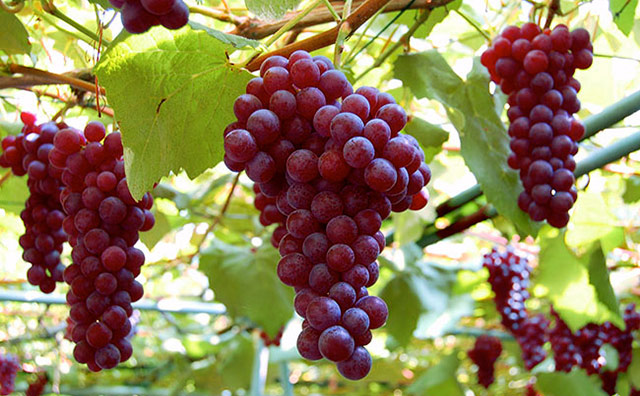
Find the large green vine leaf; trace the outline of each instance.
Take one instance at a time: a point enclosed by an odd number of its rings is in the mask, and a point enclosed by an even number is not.
[[[245,84],[253,77],[250,73],[232,66],[226,57],[235,49],[234,45],[219,39],[202,30],[195,31],[188,27],[173,32],[159,27],[141,35],[129,35],[115,43],[104,55],[95,70],[101,84],[105,87],[108,101],[114,110],[122,131],[125,150],[125,166],[130,189],[134,197],[139,198],[163,176],[184,169],[192,178],[218,163],[223,158],[222,132],[226,125],[234,120],[232,106],[236,97],[244,92]]]
[[[547,289],[547,296],[553,304],[554,308],[571,329],[575,331],[588,323],[602,323],[609,321],[624,329],[624,323],[620,314],[617,300],[611,287],[601,247],[597,244],[587,253],[578,258],[565,244],[564,236],[553,229],[540,241],[541,250],[539,256],[539,272],[535,283]]]
[[[621,32],[628,36],[631,32],[633,28],[635,15],[638,4],[638,0],[610,0],[610,10],[612,14],[614,22]]]
[[[279,253],[268,243],[254,252],[248,249],[217,242],[202,255],[200,261],[200,268],[209,278],[210,286],[215,294],[215,298],[226,306],[229,314],[234,317],[244,316],[250,319],[273,337],[282,326],[286,324],[293,314],[293,289],[282,284],[276,274],[276,268],[279,258]]]
[[[540,373],[537,376],[537,388],[546,396],[564,396],[569,395],[592,396],[605,396],[606,394],[600,387],[593,375],[589,376],[582,370],[575,370],[569,373],[558,372]]]
[[[437,100],[444,105],[451,121],[460,134],[461,152],[467,165],[475,175],[490,203],[494,205],[499,213],[511,220],[522,233],[535,236],[540,226],[529,219],[528,215],[520,210],[517,205],[517,198],[522,189],[518,179],[518,174],[508,167],[507,160],[509,154],[508,137],[505,127],[495,109],[494,101],[488,89],[489,75],[476,58],[473,69],[464,81],[454,72],[440,53],[434,50],[400,56],[395,63],[395,77],[403,81],[404,85],[410,88],[414,95],[419,98],[427,98]]]

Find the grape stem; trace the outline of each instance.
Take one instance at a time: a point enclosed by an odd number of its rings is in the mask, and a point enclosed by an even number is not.
[[[89,92],[96,92],[95,84],[85,81],[68,74],[59,74],[53,73],[43,70],[11,63],[7,65],[8,71],[13,74],[22,74],[22,77],[0,77],[0,89],[7,88],[21,88],[39,85],[67,84],[77,89]],[[99,87],[99,93],[104,96],[105,93],[104,88]],[[75,72],[72,74],[82,74],[82,72]]]
[[[555,15],[557,14],[562,15],[560,0],[551,0],[549,5],[548,8],[548,12],[544,27],[545,28],[549,28]]]

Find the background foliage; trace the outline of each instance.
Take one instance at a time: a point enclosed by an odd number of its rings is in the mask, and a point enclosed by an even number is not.
[[[0,137],[20,131],[19,111],[36,111],[41,122],[57,116],[76,128],[95,118],[123,131],[127,176],[134,195],[139,196],[154,186],[156,227],[141,238],[148,260],[141,273],[146,299],[157,302],[161,311],[141,311],[132,360],[116,369],[96,375],[73,363],[71,344],[61,336],[68,309],[63,305],[8,302],[0,303],[0,351],[19,354],[25,371],[44,370],[50,374],[54,391],[64,394],[162,395],[193,394],[260,394],[314,394],[385,395],[524,395],[532,375],[523,369],[517,344],[503,334],[480,260],[492,246],[513,243],[530,257],[534,269],[529,310],[548,313],[551,303],[573,330],[589,322],[621,322],[620,304],[640,301],[640,156],[636,153],[579,179],[580,194],[566,233],[538,226],[517,208],[518,175],[507,168],[508,141],[505,135],[504,95],[494,92],[476,58],[502,27],[540,17],[547,2],[514,0],[442,1],[418,27],[424,9],[378,13],[343,44],[342,68],[356,86],[371,85],[391,93],[413,116],[406,129],[422,144],[433,171],[430,206],[416,214],[396,214],[382,226],[391,243],[381,257],[381,277],[372,292],[385,298],[391,311],[387,325],[373,336],[374,369],[365,380],[355,383],[342,379],[328,363],[307,364],[294,349],[300,322],[292,310],[292,291],[274,275],[278,254],[269,244],[269,231],[259,224],[249,180],[243,176],[235,187],[234,178],[222,164],[222,129],[233,119],[232,104],[252,75],[241,67],[258,51],[267,51],[335,27],[334,21],[287,33],[268,48],[262,35],[271,22],[292,17],[289,10],[323,2],[248,0],[187,2],[192,12],[190,25],[176,32],[157,28],[136,37],[122,32],[119,17],[106,1],[71,0],[55,3],[56,13],[46,12],[41,1],[29,0],[17,15],[0,11],[0,63]],[[579,72],[583,120],[640,88],[640,25],[637,0],[560,1],[564,14],[554,21],[587,28],[593,35],[596,58],[592,68]],[[3,174],[0,178],[0,291],[4,299],[34,291],[25,281],[27,265],[21,260],[17,237],[24,231],[18,215],[27,195],[25,180]],[[466,356],[475,336],[488,331],[505,336],[505,350],[498,362],[497,381],[488,392],[476,385],[475,368]],[[93,71],[106,92],[97,104],[95,94],[60,84],[17,89],[11,66],[18,64],[83,79]],[[567,375],[550,372],[551,361],[535,369],[539,390],[546,395],[602,395],[599,385],[579,370]],[[640,115],[633,115],[582,143],[577,161],[638,129]],[[447,239],[433,238],[436,232],[491,203],[500,215]],[[485,195],[447,216],[437,216],[434,207],[479,182]],[[224,314],[180,314],[171,312],[183,303],[218,303]],[[636,342],[633,366],[622,382],[640,387],[640,347]],[[272,336],[285,326],[281,347],[263,348],[257,332],[262,329]],[[19,374],[19,389],[25,389],[29,374]],[[333,46],[314,52],[333,58]],[[402,37],[415,26],[410,42]]]

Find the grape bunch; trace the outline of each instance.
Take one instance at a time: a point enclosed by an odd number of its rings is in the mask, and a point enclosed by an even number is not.
[[[19,362],[16,356],[11,354],[6,354],[4,355],[0,354],[0,395],[7,395],[12,394],[14,390],[16,374],[20,367]]]
[[[148,192],[139,203],[130,194],[124,172],[123,151],[120,133],[115,132],[105,136],[105,128],[100,122],[89,122],[83,132],[72,128],[61,129],[53,140],[54,147],[49,154],[50,162],[61,169],[64,188],[59,197],[66,215],[62,224],[72,248],[71,256],[73,263],[65,269],[63,276],[70,289],[67,294],[67,301],[70,306],[71,338],[75,342],[74,357],[78,362],[87,364],[90,370],[110,369],[131,357],[132,347],[127,337],[131,331],[131,323],[128,319],[133,313],[131,303],[143,297],[143,286],[134,279],[139,274],[145,258],[142,251],[134,247],[139,237],[139,231],[149,230],[154,224],[154,218],[150,210],[154,200]]]
[[[53,147],[53,141],[60,128],[66,126],[52,122],[36,125],[36,118],[33,114],[22,112],[21,116],[24,126],[20,134],[7,136],[2,141],[3,152],[0,158],[0,167],[11,168],[13,174],[17,176],[28,175],[27,185],[30,194],[20,215],[25,227],[25,233],[19,238],[19,244],[24,249],[22,257],[32,265],[27,273],[27,279],[30,284],[38,286],[43,293],[51,293],[55,288],[57,282],[61,282],[64,266],[60,260],[63,243],[68,239],[62,228],[62,222],[65,217],[59,199],[62,173],[58,168],[50,166],[48,155]]]
[[[495,303],[502,320],[502,324],[514,335],[522,350],[525,366],[529,371],[545,359],[546,353],[543,347],[546,341],[545,334],[549,321],[542,315],[530,317],[525,305],[528,296],[529,276],[531,271],[526,258],[518,255],[510,245],[505,251],[501,252],[496,248],[483,257],[483,266],[489,270],[489,282],[495,294]]]
[[[46,373],[41,373],[37,376],[35,381],[30,383],[25,393],[25,396],[39,396],[43,394],[45,386],[48,382],[48,378]]]
[[[407,114],[390,95],[369,87],[361,87],[355,91],[342,72],[336,70],[326,56],[311,57],[306,51],[295,51],[289,57],[273,56],[265,60],[260,69],[260,75],[249,82],[245,94],[238,97],[233,108],[237,120],[224,130],[225,163],[231,171],[244,171],[255,184],[255,206],[261,211],[260,220],[263,225],[278,224],[271,240],[282,256],[276,270],[282,282],[296,289],[295,311],[305,319],[297,342],[298,352],[309,361],[324,358],[336,363],[341,374],[348,379],[356,380],[367,376],[372,364],[371,356],[364,347],[371,341],[371,330],[381,327],[387,320],[387,306],[380,298],[368,295],[367,289],[377,281],[379,274],[377,257],[384,248],[386,241],[379,227],[392,211],[419,210],[427,204],[428,196],[423,187],[430,181],[431,173],[424,161],[424,154],[415,138],[400,133],[407,121]]]
[[[502,352],[502,342],[496,337],[485,335],[481,335],[475,340],[474,348],[468,351],[468,356],[478,367],[478,383],[486,388],[488,388],[495,380],[494,375],[495,363]]]
[[[556,312],[552,310],[552,314],[555,319],[555,326],[549,330],[549,339],[551,343],[557,371],[570,372],[574,366],[582,367],[589,375],[599,375],[603,383],[603,390],[611,395],[615,394],[618,375],[627,372],[632,360],[633,342],[632,332],[640,330],[640,312],[636,311],[635,305],[631,304],[625,308],[623,317],[626,327],[622,330],[610,322],[599,324],[589,323],[573,333]],[[606,359],[602,354],[602,347],[605,343],[611,345],[618,353],[618,365],[615,371],[605,370]]]
[[[121,19],[123,27],[130,33],[135,34],[144,33],[153,26],[160,25],[168,29],[178,29],[186,25],[189,19],[189,10],[186,4],[181,0],[109,0],[110,4],[116,8],[121,9]]]
[[[577,97],[581,84],[573,77],[576,69],[587,69],[593,62],[592,46],[589,34],[585,29],[579,28],[570,32],[565,25],[558,25],[552,30],[547,29],[543,31],[534,23],[526,23],[520,28],[509,25],[482,55],[481,62],[489,70],[492,79],[508,97],[509,110],[507,114],[510,122],[509,130],[511,154],[508,159],[508,165],[519,172],[524,190],[518,198],[518,206],[535,221],[547,220],[550,225],[561,229],[569,222],[569,211],[577,197],[573,172],[576,166],[574,156],[578,150],[577,142],[584,136],[585,129],[582,123],[572,116],[580,110],[580,102]]]

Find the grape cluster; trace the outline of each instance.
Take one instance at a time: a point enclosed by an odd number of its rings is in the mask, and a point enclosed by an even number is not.
[[[19,362],[16,356],[11,354],[6,354],[4,355],[0,355],[0,395],[7,395],[12,394],[14,390],[16,374],[20,367]]]
[[[526,23],[520,28],[509,25],[482,55],[481,62],[489,70],[492,79],[508,97],[508,118],[511,123],[509,129],[511,154],[507,162],[510,167],[519,171],[524,190],[518,198],[518,206],[535,221],[547,220],[550,225],[559,228],[564,227],[569,221],[569,211],[577,197],[573,172],[576,166],[574,156],[578,150],[577,141],[583,137],[585,129],[582,123],[572,116],[580,110],[580,102],[577,97],[581,85],[573,76],[576,69],[587,69],[593,62],[592,47],[589,34],[585,29],[579,28],[570,32],[565,25],[558,25],[552,30],[547,29],[543,31],[534,23]]]
[[[549,330],[549,339],[551,343],[557,371],[569,372],[575,366],[581,367],[590,375],[599,375],[603,383],[603,388],[607,393],[612,395],[616,393],[615,389],[618,375],[627,371],[631,363],[632,357],[632,347],[633,339],[632,332],[640,330],[640,312],[636,312],[635,305],[631,304],[626,307],[624,312],[625,330],[620,329],[609,321],[599,325],[592,323],[586,325],[573,333],[555,311],[551,311],[556,321],[554,327]],[[607,343],[618,351],[618,366],[615,371],[605,370],[606,360],[602,354],[602,347]]]
[[[494,366],[496,361],[502,352],[502,342],[496,337],[485,335],[481,335],[476,338],[474,348],[468,351],[468,356],[478,367],[478,383],[486,388],[488,388],[494,381]]]
[[[123,27],[130,33],[136,34],[145,32],[153,26],[161,25],[168,29],[178,29],[186,25],[189,19],[189,10],[186,4],[181,0],[109,0],[111,5],[121,10],[121,18]]]
[[[342,376],[354,380],[366,377],[373,361],[364,346],[371,341],[371,330],[382,326],[387,321],[387,305],[380,298],[368,295],[367,288],[375,283],[379,275],[377,257],[386,244],[380,229],[382,222],[392,211],[419,210],[427,204],[428,196],[423,188],[431,178],[430,170],[424,162],[424,154],[414,138],[400,133],[407,121],[407,115],[390,95],[369,87],[362,87],[355,91],[342,72],[336,70],[326,56],[311,57],[306,51],[296,51],[288,57],[272,56],[263,62],[259,76],[248,83],[246,93],[236,99],[233,110],[237,120],[224,130],[225,163],[231,171],[244,171],[255,184],[256,206],[261,212],[260,220],[263,225],[278,224],[271,240],[282,256],[276,271],[282,282],[296,289],[295,311],[305,319],[297,344],[300,354],[311,361],[325,358],[336,363]]]
[[[48,156],[53,147],[53,139],[63,125],[52,122],[36,125],[36,117],[29,113],[20,113],[24,126],[20,134],[7,136],[2,141],[3,152],[0,158],[0,166],[11,169],[13,174],[17,176],[28,175],[27,183],[30,195],[20,216],[25,226],[25,233],[20,237],[19,244],[24,250],[22,257],[32,265],[26,274],[29,283],[40,288],[43,293],[51,293],[55,288],[57,282],[61,282],[64,266],[60,260],[63,243],[68,239],[62,228],[62,222],[65,217],[59,200],[62,172],[58,168],[50,166]]]
[[[35,381],[30,383],[26,391],[25,396],[39,396],[43,394],[46,385],[48,381],[47,373],[42,373],[37,376]]]
[[[132,355],[132,346],[127,337],[132,329],[128,318],[133,313],[131,304],[143,296],[143,286],[134,279],[139,274],[145,258],[142,251],[134,247],[139,237],[139,231],[149,230],[154,224],[154,218],[150,210],[154,200],[148,192],[139,203],[130,194],[124,172],[123,151],[120,133],[111,133],[105,137],[105,128],[100,122],[90,122],[82,132],[71,128],[62,129],[54,138],[54,147],[49,154],[50,162],[61,169],[64,188],[59,197],[66,215],[62,224],[72,248],[72,264],[65,269],[63,276],[70,289],[67,295],[67,301],[70,306],[71,338],[75,342],[74,357],[78,362],[87,364],[90,370],[95,371],[112,368]]]
[[[483,257],[483,266],[489,270],[489,282],[495,294],[495,303],[502,320],[502,324],[514,335],[522,350],[525,367],[530,370],[545,359],[546,353],[543,347],[546,341],[545,334],[549,321],[542,315],[530,316],[525,306],[525,302],[529,296],[527,289],[529,285],[529,276],[531,271],[527,259],[516,254],[515,250],[510,246],[502,253],[496,248]]]

